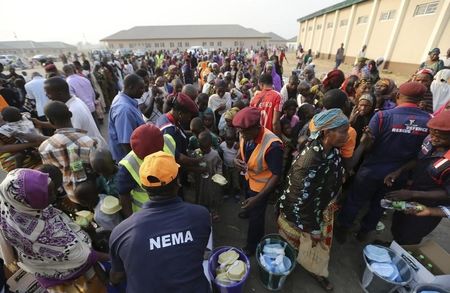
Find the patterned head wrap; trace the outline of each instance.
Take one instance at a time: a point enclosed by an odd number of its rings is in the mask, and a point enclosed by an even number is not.
[[[326,130],[333,129],[345,125],[349,123],[348,119],[342,111],[342,110],[335,108],[323,111],[317,114],[313,118],[313,126],[310,137],[312,139],[317,139],[321,131]]]

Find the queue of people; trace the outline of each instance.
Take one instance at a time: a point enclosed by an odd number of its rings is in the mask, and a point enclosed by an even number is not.
[[[429,59],[421,64],[410,80],[400,85],[380,74],[377,61],[365,59],[365,47],[350,74],[337,69],[344,60],[344,47],[339,48],[335,67],[321,79],[317,78],[312,53],[298,49],[299,66],[287,79],[283,79],[284,52],[261,50],[219,50],[212,52],[147,52],[143,58],[123,57],[95,61],[92,67],[85,56],[58,69],[54,63],[45,64],[46,77],[36,72],[26,84],[20,75],[5,76],[0,71],[1,91],[0,164],[8,174],[0,186],[0,251],[6,267],[13,273],[19,267],[35,276],[41,286],[52,292],[68,292],[76,287],[93,292],[211,292],[202,264],[208,242],[214,238],[211,225],[222,221],[221,206],[225,200],[235,200],[236,217],[248,220],[248,231],[241,250],[250,258],[266,233],[266,207],[275,203],[279,234],[298,251],[320,248],[325,259],[319,267],[298,260],[326,291],[333,290],[328,268],[333,236],[341,244],[355,233],[358,241],[367,242],[380,221],[383,211],[380,202],[383,198],[415,202],[424,206],[421,210],[395,211],[392,221],[392,236],[400,244],[417,244],[437,226],[443,217],[450,217],[450,72],[439,59],[439,49],[431,49]],[[370,206],[359,223],[355,223],[364,205]],[[106,120],[109,126],[103,136],[99,128]]]

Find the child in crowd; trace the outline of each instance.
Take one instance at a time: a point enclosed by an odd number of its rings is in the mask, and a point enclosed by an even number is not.
[[[220,123],[219,121],[219,135],[221,138],[225,137],[225,135],[228,129],[234,129],[233,124],[232,126],[232,121],[234,117],[240,109],[236,107],[234,107],[232,108],[223,114],[223,116],[225,123]]]
[[[98,193],[96,182],[93,180],[89,179],[78,184],[75,188],[74,193],[75,197],[80,204],[82,206],[88,209],[89,211],[94,212],[94,221],[105,230],[112,231],[123,219],[122,215],[120,214],[121,206],[118,198]]]
[[[91,166],[95,173],[96,173],[100,176],[97,179],[97,187],[100,193],[114,196],[118,197],[119,195],[117,190],[116,181],[115,177],[118,171],[118,167],[113,159],[111,154],[108,149],[98,149],[93,152],[91,152],[90,161]]]
[[[196,103],[198,107],[199,113],[199,117],[202,118],[205,112],[209,112],[213,113],[213,111],[209,108],[208,107],[209,96],[207,94],[203,93],[202,93],[198,95],[196,99]]]
[[[205,127],[201,118],[200,117],[196,117],[191,120],[190,127],[190,129],[193,135],[189,138],[188,150],[193,151],[199,148],[200,147],[198,137],[200,133],[205,131]],[[211,134],[210,135],[212,139],[212,145],[213,149],[218,150],[219,148],[219,139],[215,134],[208,130],[206,131]]]
[[[214,116],[213,112],[204,112],[203,115],[202,121],[205,128],[209,130],[211,132],[216,134],[217,133],[218,133],[216,126],[214,122]]]
[[[280,118],[282,119],[286,118],[290,123],[291,128],[294,128],[299,122],[299,117],[295,114],[297,109],[297,101],[293,99],[290,99],[285,102],[283,106],[283,116]]]
[[[240,191],[239,176],[239,171],[236,167],[234,163],[234,159],[235,159],[239,150],[239,144],[237,143],[237,139],[236,132],[234,128],[230,128],[226,130],[224,137],[226,139],[220,145],[220,150],[223,155],[224,167],[224,175],[228,182],[227,187],[227,192],[224,198],[226,199],[230,196],[234,196],[235,200],[240,201],[239,189]]]
[[[294,138],[293,137],[293,129],[291,125],[291,121],[287,117],[283,117],[280,121],[282,133],[281,135],[281,139],[283,143],[284,147],[283,162],[283,166],[284,174],[286,175],[289,170],[290,169],[294,153],[296,152],[296,142]]]
[[[213,182],[211,178],[216,174],[222,175],[222,160],[216,150],[212,149],[212,138],[210,132],[204,131],[198,135],[198,139],[203,160],[206,165],[206,169],[200,176],[198,192],[199,204],[206,206],[210,211],[213,221],[216,222],[220,220],[218,212],[219,199],[221,198],[221,187],[217,183]]]
[[[33,122],[28,118],[32,118],[26,114],[22,114],[18,108],[9,106],[4,108],[1,112],[2,118],[5,123],[0,128],[0,134],[1,134],[8,138],[12,137],[16,139],[16,143],[24,143],[29,142],[17,135],[18,134],[22,134],[29,135],[38,134],[38,132],[34,126]],[[13,157],[15,161],[16,168],[22,168],[24,161],[27,157],[30,158],[35,159],[40,157],[38,152],[34,149],[30,148],[25,150],[21,152],[16,153]]]

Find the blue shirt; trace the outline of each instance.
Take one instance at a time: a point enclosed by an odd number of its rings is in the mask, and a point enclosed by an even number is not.
[[[428,134],[427,122],[431,118],[429,114],[419,109],[416,105],[407,103],[392,109],[376,113],[369,122],[369,127],[375,138],[371,153],[368,153],[359,171],[361,175],[367,175],[375,179],[382,179],[388,174],[396,170],[410,160],[414,159],[421,148],[422,142]]]
[[[157,293],[164,292],[203,293],[210,292],[209,284],[204,274],[202,264],[204,252],[206,248],[211,230],[210,216],[208,210],[204,207],[183,202],[180,198],[175,198],[160,202],[150,201],[144,204],[143,209],[129,217],[114,229],[110,237],[110,250],[113,272],[125,272],[127,277],[127,293]]]
[[[108,128],[109,136],[109,145],[112,156],[115,161],[118,162],[127,155],[127,151],[123,150],[120,144],[129,144],[131,135],[136,128],[144,123],[142,116],[142,114],[138,108],[138,102],[122,92],[120,92],[114,99],[111,106],[109,114],[109,124]]]

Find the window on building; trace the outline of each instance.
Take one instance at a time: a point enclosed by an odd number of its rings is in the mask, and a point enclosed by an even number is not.
[[[178,42],[177,45],[177,47],[180,47],[178,48],[182,47],[182,42]]]
[[[257,43],[258,48],[259,47],[261,46],[261,42],[259,40]]]
[[[309,26],[308,29],[308,31],[312,31],[312,26]]]
[[[333,28],[333,23],[332,22],[328,22],[327,24],[327,28]]]
[[[348,19],[342,19],[344,20],[340,20],[340,25],[338,26],[342,27],[347,25],[348,23]]]
[[[204,47],[207,46],[207,42],[202,42],[202,46]]]
[[[414,16],[431,14],[435,13],[438,7],[439,3],[439,1],[435,1],[433,2],[426,3],[418,5],[417,5],[414,12]]]
[[[239,45],[238,41],[235,41],[234,44],[235,48],[236,47]]]
[[[189,42],[185,42],[185,47],[189,47]]]
[[[381,13],[380,18],[380,20],[391,20],[395,18],[395,16],[396,10],[388,10],[390,11],[385,11]]]
[[[162,41],[162,43],[160,43],[160,47],[163,48],[165,47],[165,45]]]
[[[129,43],[129,48],[134,48],[134,44],[133,43]]]
[[[209,46],[213,47],[214,46],[214,42],[210,42],[209,45]]]
[[[319,23],[316,27],[317,31],[318,30],[322,29],[322,25],[320,24]]]
[[[155,48],[159,48],[159,43],[155,43]]]
[[[119,48],[123,48],[124,47],[122,43],[120,43],[119,46]]]
[[[174,42],[170,42],[169,47],[170,45],[170,49],[171,48],[175,47]]]
[[[222,42],[220,41],[218,41],[217,44],[218,47],[221,47],[222,46]]]
[[[146,43],[145,46],[146,48],[150,48],[151,46],[151,44],[150,43]]]
[[[358,16],[357,23],[358,24],[364,24],[368,22],[368,16],[360,16],[359,18]]]

